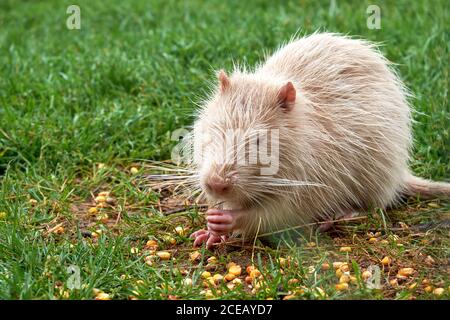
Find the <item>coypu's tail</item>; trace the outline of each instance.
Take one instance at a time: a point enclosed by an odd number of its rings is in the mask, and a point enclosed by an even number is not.
[[[406,179],[406,186],[403,193],[407,196],[419,196],[423,199],[444,198],[450,199],[450,183],[441,182],[437,182],[428,180],[409,174]]]

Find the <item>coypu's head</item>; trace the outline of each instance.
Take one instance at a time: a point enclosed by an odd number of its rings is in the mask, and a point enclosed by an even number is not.
[[[200,184],[208,202],[212,206],[222,203],[229,209],[241,209],[261,205],[275,194],[282,192],[283,185],[279,180],[290,176],[284,167],[290,163],[288,150],[292,148],[293,133],[289,133],[290,121],[296,102],[296,90],[291,82],[260,78],[254,74],[247,74],[236,71],[229,77],[221,70],[218,74],[218,84],[212,97],[204,103],[194,127],[194,161],[198,170]]]

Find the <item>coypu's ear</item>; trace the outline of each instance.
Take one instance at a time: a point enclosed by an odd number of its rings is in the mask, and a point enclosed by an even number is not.
[[[282,86],[278,93],[278,101],[280,105],[283,109],[290,110],[294,105],[296,98],[296,91],[292,83],[293,82],[288,82],[288,83]]]
[[[220,70],[218,73],[218,78],[219,82],[220,92],[223,93],[230,87],[230,80],[224,70]]]

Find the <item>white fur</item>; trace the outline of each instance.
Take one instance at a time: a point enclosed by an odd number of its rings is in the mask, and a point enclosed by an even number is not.
[[[213,151],[224,142],[219,140],[206,142],[194,137],[197,151],[202,147],[208,146],[212,151],[194,164],[201,185],[208,176],[219,175],[233,180],[233,192],[227,197],[221,199],[207,194],[206,198],[211,205],[224,200],[226,208],[244,208],[245,214],[240,223],[240,232],[247,236],[253,236],[259,227],[261,233],[298,225],[320,219],[334,218],[350,210],[366,209],[372,207],[385,207],[395,202],[397,195],[407,187],[407,181],[410,177],[408,163],[411,146],[411,112],[407,99],[409,94],[390,64],[371,43],[334,34],[322,33],[295,40],[280,48],[262,64],[251,72],[237,69],[229,76],[230,86],[224,93],[218,89],[204,103],[193,128],[198,132],[202,129],[210,133],[219,133],[231,128],[257,129],[280,128],[280,171],[275,177],[262,177],[257,175],[254,167],[219,166],[214,159],[218,155]],[[291,111],[283,111],[276,102],[279,89],[289,81],[293,83],[297,93],[296,103]],[[283,184],[279,181],[292,181]]]

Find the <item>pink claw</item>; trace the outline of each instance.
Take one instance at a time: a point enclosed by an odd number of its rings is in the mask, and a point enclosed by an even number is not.
[[[228,240],[226,236],[218,236],[207,230],[202,229],[195,232],[191,234],[190,238],[195,238],[194,243],[194,247],[198,247],[204,243],[206,243],[206,247],[209,249],[213,248],[215,244]]]

